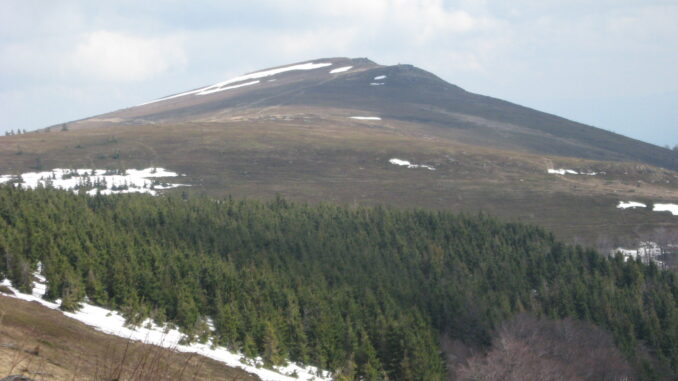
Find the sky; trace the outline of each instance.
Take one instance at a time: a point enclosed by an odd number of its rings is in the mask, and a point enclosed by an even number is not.
[[[81,0],[1,0],[0,5],[0,133],[10,130],[31,130],[123,108],[260,69],[324,57],[367,57],[380,64],[411,63],[471,92],[488,95],[663,146],[678,144],[678,0],[449,0],[244,0],[160,0],[156,1],[120,0],[97,1]]]

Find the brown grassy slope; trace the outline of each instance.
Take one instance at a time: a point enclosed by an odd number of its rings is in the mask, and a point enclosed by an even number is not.
[[[128,340],[99,332],[79,322],[64,316],[58,311],[51,310],[36,303],[13,299],[0,294],[0,378],[12,374],[22,374],[37,380],[192,380],[225,380],[234,381],[259,380],[254,376],[239,369],[231,368],[205,357],[177,352]]]
[[[624,200],[678,202],[678,173],[644,164],[596,161],[516,152],[459,143],[444,129],[386,119],[379,121],[356,121],[346,118],[352,111],[281,107],[276,109],[252,110],[219,122],[172,124],[153,124],[32,133],[0,138],[0,173],[18,173],[35,168],[51,169],[56,167],[137,168],[155,165],[187,173],[181,181],[194,185],[174,192],[208,193],[215,196],[232,195],[236,197],[269,198],[279,194],[291,199],[311,202],[328,201],[349,204],[386,204],[401,207],[418,207],[475,213],[482,211],[507,219],[539,224],[554,231],[561,238],[593,245],[601,241],[620,244],[650,235],[657,229],[678,230],[678,217],[641,210],[623,211],[616,208],[617,201]],[[568,168],[606,173],[600,176],[561,176],[546,174],[546,168]],[[409,169],[388,164],[392,157],[435,166],[438,170]]]

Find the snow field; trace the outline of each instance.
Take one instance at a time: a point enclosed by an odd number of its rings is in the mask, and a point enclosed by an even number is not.
[[[17,176],[11,175],[2,175],[0,184],[11,181],[16,181],[15,185],[25,189],[34,189],[40,187],[51,187],[66,190],[71,190],[77,193],[82,189],[88,189],[86,193],[93,196],[99,193],[105,195],[125,193],[144,193],[156,195],[158,190],[168,189],[190,185],[184,184],[168,183],[157,179],[180,176],[175,172],[169,171],[163,168],[148,168],[139,170],[131,169],[123,171],[118,171],[99,169],[69,169],[57,168],[50,171],[34,172],[28,172]]]

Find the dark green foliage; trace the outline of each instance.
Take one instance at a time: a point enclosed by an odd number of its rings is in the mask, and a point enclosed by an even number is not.
[[[487,216],[465,217],[443,212],[408,211],[380,208],[349,208],[327,205],[308,206],[290,203],[280,198],[270,202],[219,200],[196,197],[100,196],[90,197],[52,190],[21,191],[11,187],[0,187],[0,271],[21,287],[30,287],[30,270],[42,261],[48,283],[47,298],[62,298],[65,308],[73,308],[86,296],[93,302],[126,311],[130,318],[145,316],[173,321],[190,333],[197,334],[205,317],[213,318],[218,343],[263,357],[268,365],[280,364],[287,358],[333,370],[344,379],[443,380],[445,370],[437,339],[441,332],[475,345],[490,345],[493,328],[514,314],[525,311],[557,318],[568,316],[591,321],[612,333],[619,348],[633,360],[639,344],[644,344],[659,362],[678,371],[678,286],[674,274],[635,262],[624,262],[621,257],[607,259],[592,251],[556,243],[550,233],[526,225],[501,223]]]

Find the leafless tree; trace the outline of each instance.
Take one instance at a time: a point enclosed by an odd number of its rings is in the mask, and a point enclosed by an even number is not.
[[[591,324],[570,319],[556,321],[536,318],[530,315],[524,314],[518,316],[502,325],[498,330],[491,348],[487,353],[472,357],[456,371],[457,379],[463,380],[484,381],[504,380],[508,381],[531,380],[558,381],[572,380],[621,381],[630,381],[635,379],[632,369],[615,346],[610,334]]]

